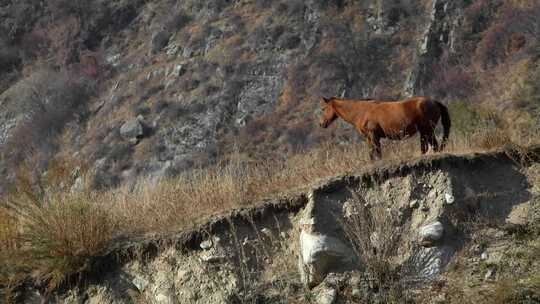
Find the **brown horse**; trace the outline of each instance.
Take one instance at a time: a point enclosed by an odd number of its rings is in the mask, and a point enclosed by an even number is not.
[[[328,99],[323,97],[321,104],[323,109],[320,119],[320,126],[326,128],[338,117],[353,125],[359,133],[366,138],[371,149],[370,156],[372,160],[376,158],[380,159],[381,155],[380,138],[386,138],[396,140],[400,140],[411,136],[418,132],[420,133],[421,150],[423,154],[428,151],[429,145],[437,152],[443,149],[449,136],[451,123],[447,107],[441,103],[426,97],[414,97],[399,101],[361,100],[345,99],[333,97]],[[438,144],[434,130],[439,120],[441,118],[444,131],[441,145]]]

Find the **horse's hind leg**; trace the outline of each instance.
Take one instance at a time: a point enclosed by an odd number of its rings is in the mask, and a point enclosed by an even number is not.
[[[429,143],[431,146],[434,152],[438,152],[440,151],[438,142],[434,133],[435,132],[432,132],[429,137]]]
[[[421,134],[420,137],[421,149],[421,153],[423,154],[427,153],[429,147],[428,145],[429,141],[429,137],[424,134]]]

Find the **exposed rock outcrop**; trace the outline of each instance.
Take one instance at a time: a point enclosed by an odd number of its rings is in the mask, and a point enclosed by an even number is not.
[[[369,208],[383,207],[392,210],[390,219],[398,225],[398,250],[391,260],[400,265],[400,284],[411,284],[409,288],[425,284],[439,276],[468,239],[456,224],[467,220],[467,214],[461,214],[460,210],[482,210],[482,216],[504,220],[516,206],[531,204],[527,179],[505,152],[475,156],[439,156],[409,164],[376,169],[357,175],[341,176],[313,184],[308,193],[236,212],[225,217],[220,217],[198,230],[186,232],[158,240],[120,242],[106,255],[95,262],[96,272],[87,274],[85,289],[57,293],[60,303],[75,301],[86,303],[96,303],[105,299],[110,303],[121,303],[143,299],[155,303],[222,303],[235,299],[251,299],[258,296],[286,301],[294,295],[292,281],[284,285],[283,276],[294,276],[300,273],[319,303],[334,303],[346,298],[357,302],[376,292],[361,260],[352,249],[354,244],[343,232],[344,204],[356,198],[351,191],[358,191]],[[500,253],[492,248],[479,248],[476,254],[485,261],[494,264],[501,260]],[[34,303],[44,296],[27,288],[25,303]],[[418,200],[429,206],[428,211],[410,208],[411,200]],[[451,189],[456,201],[450,205],[445,202],[445,194]],[[382,235],[365,237],[374,244],[388,239]],[[431,242],[429,247],[418,246],[419,236]],[[490,192],[491,196],[471,195],[475,193]],[[106,265],[107,272],[99,272],[100,266]],[[491,280],[494,273],[481,274]],[[339,293],[351,291],[345,298]],[[351,208],[352,216],[359,211]]]
[[[420,227],[419,230],[420,243],[424,246],[428,247],[432,245],[443,237],[444,229],[443,225],[441,222],[437,221],[436,222]]]

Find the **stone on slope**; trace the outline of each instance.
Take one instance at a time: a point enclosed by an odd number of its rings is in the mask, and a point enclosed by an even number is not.
[[[120,131],[121,136],[127,140],[132,141],[136,141],[143,136],[143,127],[139,119],[135,118],[130,120],[126,122],[121,126]]]
[[[300,236],[299,268],[303,283],[310,287],[316,286],[322,282],[328,273],[354,267],[354,260],[356,256],[352,250],[345,243],[342,236],[337,233],[335,228],[337,224],[329,224],[328,221],[335,220],[335,213],[333,216],[331,211],[326,209],[331,207],[323,201],[319,201],[315,198],[316,194],[310,194],[310,201],[304,211],[302,220],[300,222],[301,229]],[[341,214],[342,206],[335,206],[335,209]]]
[[[442,238],[444,232],[444,228],[441,222],[437,221],[430,224],[420,227],[419,231],[420,243],[424,246],[428,247],[433,245],[436,242]]]

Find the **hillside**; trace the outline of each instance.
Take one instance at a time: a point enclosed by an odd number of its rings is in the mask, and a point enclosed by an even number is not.
[[[536,259],[540,243],[540,164],[540,150],[538,146],[525,151],[509,150],[478,154],[433,156],[408,163],[396,163],[320,180],[286,195],[213,217],[200,225],[183,230],[144,237],[124,236],[112,239],[104,249],[80,264],[80,272],[71,272],[53,289],[31,283],[15,286],[10,292],[12,299],[22,303],[42,303],[43,299],[60,303],[470,303],[540,303],[539,263]],[[74,266],[81,257],[70,256],[68,261]]]
[[[540,2],[527,0],[307,0],[0,0],[0,302],[103,303],[539,303],[538,253],[539,243],[540,45]],[[341,120],[325,130],[318,125],[321,97],[398,99],[416,95],[428,95],[448,106],[452,123],[449,142],[443,152],[421,155],[418,135],[403,141],[383,140],[383,159],[371,162],[365,140]]]
[[[73,1],[57,0],[43,2],[2,0],[0,4],[0,67],[0,136],[3,189],[14,180],[17,170],[30,170],[37,181],[45,171],[61,163],[68,171],[77,168],[90,173],[90,185],[96,189],[135,183],[141,177],[157,178],[174,175],[227,160],[231,154],[239,152],[246,161],[274,159],[278,161],[329,142],[342,144],[360,140],[352,129],[341,124],[329,131],[318,128],[315,123],[320,96],[332,96],[397,98],[413,95],[429,95],[448,103],[457,121],[455,136],[477,132],[499,133],[525,144],[538,127],[538,72],[536,58],[538,43],[538,6],[532,1],[458,1],[436,0],[414,1],[397,0],[347,1],[224,1],[143,1]]]

